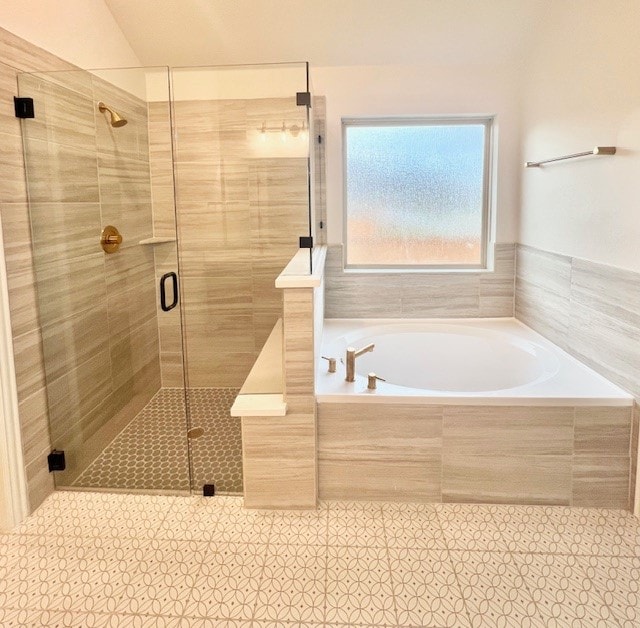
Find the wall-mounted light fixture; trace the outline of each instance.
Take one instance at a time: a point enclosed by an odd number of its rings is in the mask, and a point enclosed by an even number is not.
[[[258,129],[261,135],[261,140],[266,141],[267,133],[279,133],[282,141],[286,141],[288,136],[295,138],[300,137],[304,139],[308,137],[308,130],[306,121],[298,122],[288,125],[284,119],[281,126],[267,126],[266,122],[263,122],[262,126]]]

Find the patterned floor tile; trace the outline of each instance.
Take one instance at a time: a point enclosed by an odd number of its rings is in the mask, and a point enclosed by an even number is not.
[[[129,495],[119,495],[107,493],[98,493],[59,491],[47,498],[44,507],[40,508],[17,529],[18,534],[39,534],[75,536],[107,536],[123,538],[151,538],[155,536],[173,501],[174,496]]]
[[[181,628],[256,628],[257,624],[254,622],[250,621],[219,619],[183,617],[180,624]]]
[[[185,394],[182,388],[162,388],[143,409],[74,482],[75,487],[151,490],[202,490],[203,484],[215,484],[217,492],[242,494],[242,455],[241,424],[239,420],[230,416],[229,410],[240,390],[235,388],[189,388],[187,397],[188,417],[185,408]],[[200,427],[205,431],[199,438],[187,440],[187,429]],[[191,462],[191,484],[189,464]]]
[[[58,492],[50,496],[31,518],[10,534],[0,534],[0,626],[225,626],[229,628],[351,626],[546,626],[552,627],[623,626],[629,628],[640,625],[640,556],[636,556],[640,520],[621,511],[543,507],[326,502],[316,511],[278,512],[243,510],[241,497],[218,496],[213,498]]]
[[[283,511],[274,513],[269,542],[276,545],[328,545],[328,509],[321,508],[315,511]]]
[[[326,622],[354,625],[397,624],[388,556],[386,548],[370,547],[333,547],[328,547],[327,580]]]
[[[497,552],[451,551],[450,554],[454,570],[459,583],[472,626],[492,627],[504,626],[545,628],[532,597],[527,589],[515,563],[509,554]]]
[[[470,625],[459,586],[447,550],[419,549],[389,549],[391,575],[399,625],[422,626],[464,627]]]
[[[475,551],[507,551],[507,546],[493,517],[496,507],[492,506],[469,504],[435,504],[436,511],[447,547],[454,549],[465,549]]]
[[[327,548],[323,546],[306,545],[290,546],[269,546],[267,557],[254,613],[255,620],[274,620],[309,623],[320,623],[324,620],[326,589]]]
[[[386,543],[381,504],[369,502],[329,502],[327,506],[328,520],[328,545],[339,545],[373,547],[385,547]]]
[[[619,626],[611,611],[598,591],[593,580],[589,579],[586,572],[580,565],[575,556],[531,554],[514,554],[513,557],[544,621],[544,626],[554,627],[577,626],[592,626],[597,627]]]
[[[626,628],[630,628],[640,626],[640,558],[634,557],[590,557],[578,557],[578,562],[590,580],[594,583],[598,591],[620,625]]]
[[[388,547],[398,547],[436,549],[446,549],[446,544],[434,506],[429,504],[385,504],[382,509],[386,540]]]
[[[591,509],[560,507],[546,507],[545,511],[548,517],[547,525],[550,530],[554,530],[561,538],[555,553],[578,555],[610,556],[623,555],[633,555],[634,551],[631,543],[625,537],[625,524],[626,518],[621,511],[610,511],[598,509]]]
[[[219,619],[251,619],[257,597],[265,561],[267,545],[237,544],[230,543],[217,546],[207,556],[193,589],[191,598],[185,610],[184,616]]]

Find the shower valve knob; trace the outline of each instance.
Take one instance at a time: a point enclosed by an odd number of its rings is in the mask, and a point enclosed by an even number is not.
[[[105,253],[113,253],[117,251],[122,243],[123,239],[117,228],[111,225],[107,225],[102,232],[100,242],[101,246]]]

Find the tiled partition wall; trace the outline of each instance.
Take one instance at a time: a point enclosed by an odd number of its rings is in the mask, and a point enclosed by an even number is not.
[[[631,393],[640,401],[640,274],[617,268],[549,252],[518,244],[516,270],[516,317],[606,377]],[[631,483],[636,479],[638,432],[638,406],[636,402],[631,445],[632,458]]]
[[[17,378],[21,432],[31,509],[35,509],[53,489],[53,480],[46,466],[46,456],[51,448],[49,433],[44,367],[42,351],[40,322],[38,318],[26,189],[26,181],[20,125],[14,114],[13,97],[17,95],[17,76],[19,72],[46,70],[73,70],[69,64],[0,28],[0,172],[0,205],[8,280],[12,330]]]
[[[318,453],[319,497],[326,499],[378,499],[396,501],[458,502],[525,504],[549,504],[627,509],[629,504],[629,450],[631,419],[631,407],[574,407],[442,406],[371,403],[319,403],[318,408]]]
[[[344,271],[342,259],[343,254],[342,245],[329,246],[326,268],[326,310],[326,318],[380,318],[494,317],[513,316],[514,306],[514,264],[515,244],[499,243],[495,245],[495,268],[492,272],[438,273],[369,273]]]
[[[240,387],[276,321],[282,315],[282,293],[274,287],[274,280],[298,249],[298,237],[308,233],[307,157],[269,154],[268,145],[262,146],[259,131],[261,125],[279,128],[283,121],[303,120],[304,108],[296,106],[294,95],[289,99],[175,101],[176,178],[181,274],[189,385],[193,387]],[[151,166],[154,203],[164,196],[170,176],[170,137],[156,133],[153,121],[165,115],[166,103],[149,104],[151,124]],[[177,364],[180,338],[176,327],[161,326],[161,351],[163,386],[179,385],[180,373]],[[156,255],[164,254],[158,246]]]
[[[47,390],[52,447],[66,451],[67,469],[55,478],[63,485],[69,485],[110,439],[147,403],[160,386],[158,331],[153,251],[138,242],[152,235],[152,211],[150,189],[147,106],[142,100],[86,72],[78,71],[53,76],[20,76],[20,94],[33,96],[37,117],[23,122],[34,256]],[[101,230],[105,225],[116,225],[124,239],[119,251],[106,255],[99,243]],[[129,120],[127,126],[112,128],[106,116],[97,110],[96,102],[104,101]]]

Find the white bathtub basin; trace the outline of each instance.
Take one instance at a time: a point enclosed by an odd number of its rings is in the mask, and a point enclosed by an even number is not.
[[[548,404],[558,403],[575,405],[601,403],[608,405],[632,405],[632,397],[515,319],[441,319],[437,320],[357,319],[325,319],[321,355],[338,358],[338,373],[329,374],[324,359],[317,364],[316,388],[319,401],[339,400],[348,401],[391,397],[416,402],[416,397],[422,397],[427,403]],[[344,356],[348,345],[358,349],[370,343],[375,343],[375,350],[356,359],[356,383],[345,383]],[[368,391],[366,375],[372,371],[387,381],[379,383],[376,391]]]

